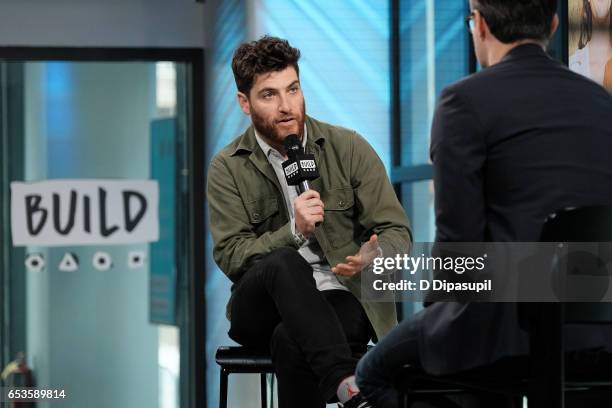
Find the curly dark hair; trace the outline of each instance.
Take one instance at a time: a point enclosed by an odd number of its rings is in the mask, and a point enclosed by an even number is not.
[[[270,36],[265,36],[256,41],[241,44],[234,53],[232,61],[232,68],[235,80],[238,90],[248,96],[256,75],[270,72],[283,70],[289,66],[294,67],[299,77],[299,72],[298,61],[300,57],[300,53],[299,49],[292,47],[287,40],[282,39]]]

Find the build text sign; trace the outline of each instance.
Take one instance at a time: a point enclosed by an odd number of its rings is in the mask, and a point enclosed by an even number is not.
[[[151,180],[58,179],[36,182],[11,182],[11,222],[13,246],[35,245],[48,246],[102,245],[142,243],[159,240],[159,227],[158,212],[159,190],[157,181]]]

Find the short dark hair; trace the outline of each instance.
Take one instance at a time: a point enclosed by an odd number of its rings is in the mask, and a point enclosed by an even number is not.
[[[583,0],[580,27],[580,34],[578,46],[579,49],[583,49],[590,41],[592,37],[593,25],[593,13],[590,5],[589,0]],[[610,9],[610,19],[609,23],[610,39],[612,42],[612,3]]]
[[[557,0],[473,0],[473,9],[479,11],[485,20],[491,32],[497,39],[503,43],[512,43],[521,40],[529,39],[546,42],[550,37],[552,26],[552,20],[557,10]]]
[[[299,72],[298,61],[300,57],[300,53],[299,49],[292,47],[287,40],[269,36],[265,36],[256,41],[241,44],[234,53],[232,61],[232,68],[235,80],[238,90],[248,96],[249,92],[253,85],[254,81],[256,75],[270,72],[283,70],[289,66],[294,67],[299,77]]]

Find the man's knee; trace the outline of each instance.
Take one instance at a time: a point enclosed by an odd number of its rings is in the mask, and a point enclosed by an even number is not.
[[[275,328],[272,333],[270,340],[270,349],[274,360],[276,360],[280,357],[281,358],[286,358],[290,355],[300,354],[300,350],[297,344],[287,331],[285,325],[280,322]]]
[[[384,379],[386,375],[380,366],[381,362],[375,351],[376,351],[376,346],[375,348],[366,353],[359,361],[356,370],[356,379],[358,387],[367,389],[371,384],[379,382]]]

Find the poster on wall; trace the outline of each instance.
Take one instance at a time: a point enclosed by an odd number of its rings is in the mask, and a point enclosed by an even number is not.
[[[159,224],[158,211],[159,191],[158,182],[154,180],[68,179],[55,179],[35,182],[11,182],[11,233],[14,246],[67,246],[128,244],[152,242],[159,240]]]
[[[569,65],[570,69],[591,79],[603,86],[612,93],[612,0],[568,0],[568,12],[569,22],[568,43]]]

